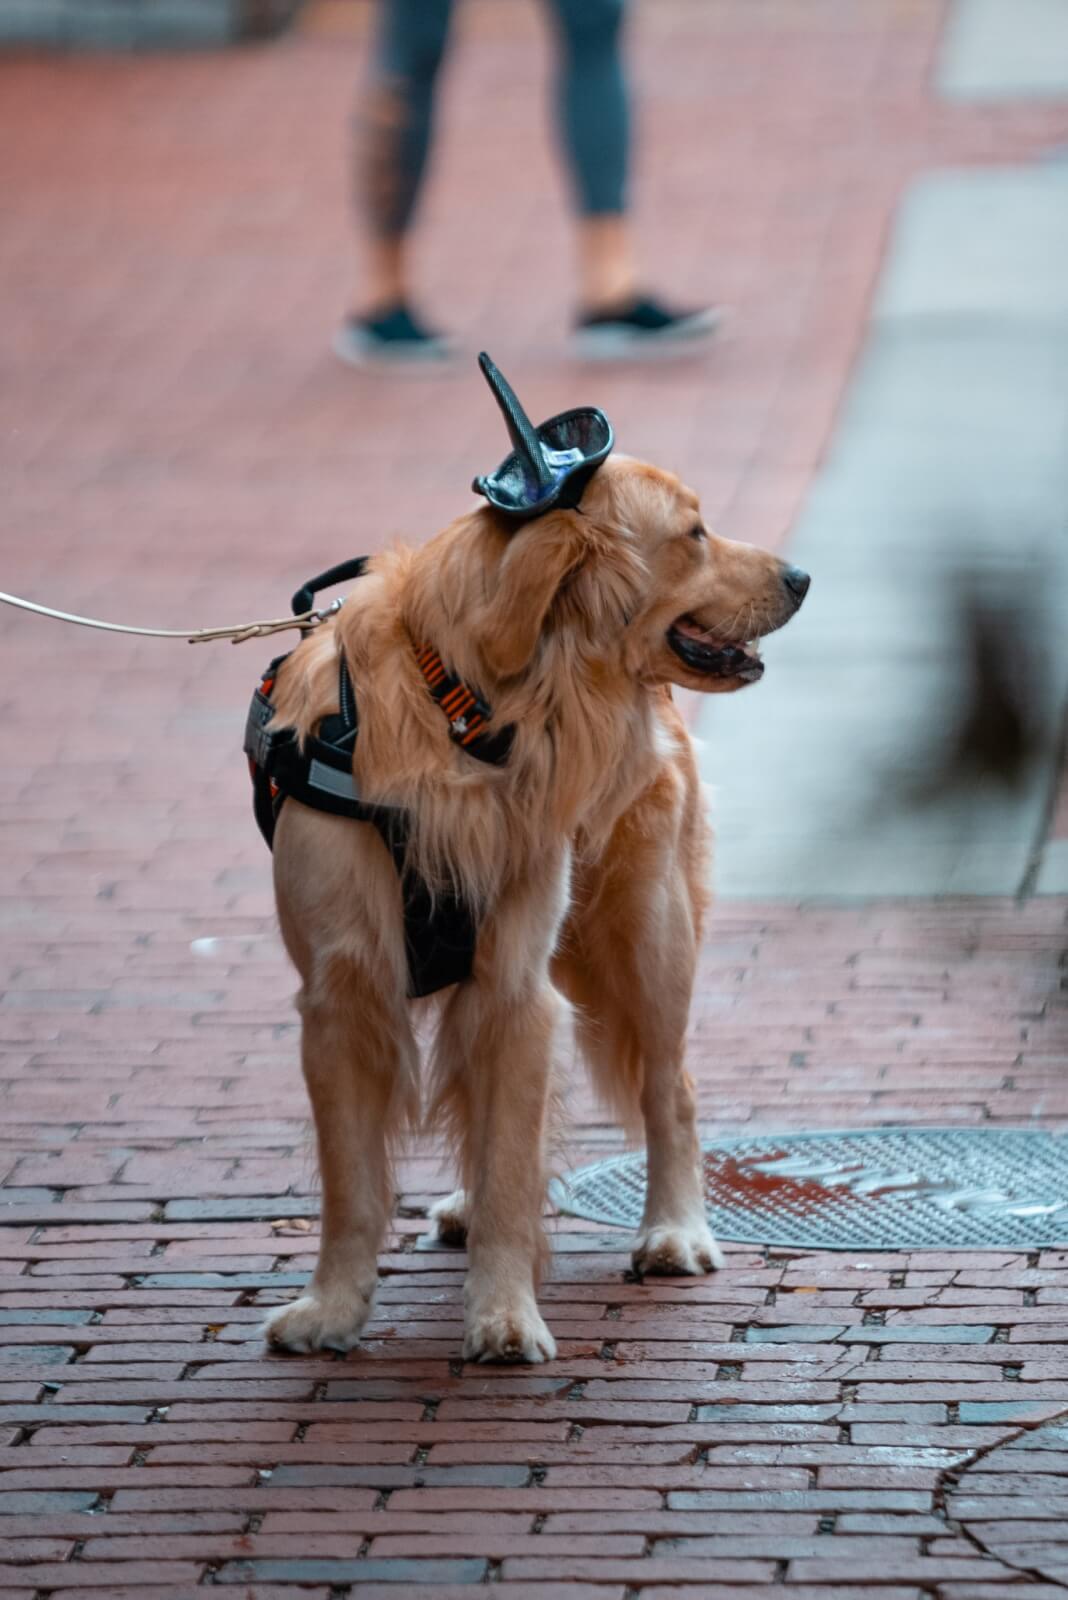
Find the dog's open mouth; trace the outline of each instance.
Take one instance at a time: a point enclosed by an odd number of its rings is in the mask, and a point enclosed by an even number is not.
[[[736,678],[746,682],[755,682],[763,675],[764,666],[752,641],[742,644],[718,642],[711,632],[703,628],[691,617],[684,615],[676,620],[668,630],[667,639],[672,650],[690,670],[709,677]]]

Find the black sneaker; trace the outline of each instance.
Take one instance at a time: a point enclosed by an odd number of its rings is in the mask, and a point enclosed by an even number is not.
[[[363,317],[351,316],[338,328],[333,340],[334,354],[350,365],[434,363],[447,359],[452,352],[451,342],[446,338],[429,330],[415,319],[403,303]]]
[[[573,341],[577,352],[588,359],[612,360],[650,354],[682,353],[706,341],[716,333],[724,315],[721,309],[713,307],[694,312],[671,311],[654,298],[638,298],[628,305],[583,316],[577,324]]]

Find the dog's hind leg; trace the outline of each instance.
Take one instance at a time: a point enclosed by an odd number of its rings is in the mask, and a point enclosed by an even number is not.
[[[430,1208],[429,1213],[433,1231],[432,1238],[449,1247],[462,1248],[466,1245],[469,1221],[467,1196],[465,1191],[460,1189],[435,1202]]]
[[[693,1085],[682,1064],[688,1001],[675,991],[685,972],[666,970],[651,945],[629,961],[624,940],[619,940],[612,972],[578,971],[572,958],[561,961],[561,982],[579,1008],[579,1039],[600,1096],[634,1129],[637,1113],[644,1128],[647,1156],[647,1189],[643,1218],[633,1250],[634,1268],[640,1274],[693,1275],[721,1266],[724,1261],[706,1222],[701,1186]]]
[[[723,1266],[723,1256],[709,1229],[704,1208],[692,1081],[682,1067],[681,1041],[673,1049],[666,1039],[659,1041],[649,1038],[642,1092],[642,1109],[645,1121],[647,1153],[647,1192],[643,1218],[633,1250],[633,1262],[637,1274],[693,1275]]]
[[[634,1267],[639,1274],[698,1274],[724,1264],[708,1226],[703,1201],[693,1086],[683,1064],[690,1001],[696,966],[702,894],[695,874],[686,870],[689,857],[678,849],[679,827],[671,812],[687,794],[673,779],[666,779],[641,799],[619,826],[602,861],[586,869],[576,886],[576,907],[566,929],[556,970],[562,986],[578,1008],[579,1038],[598,1091],[633,1133],[643,1124],[647,1149],[647,1191],[643,1218],[633,1250]],[[689,809],[681,815],[683,841],[695,857],[699,840],[687,838],[686,825],[697,828]]]

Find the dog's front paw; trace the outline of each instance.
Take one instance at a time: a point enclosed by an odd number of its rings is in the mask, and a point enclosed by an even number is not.
[[[449,1247],[462,1248],[466,1245],[468,1226],[467,1200],[464,1190],[459,1190],[435,1202],[430,1208],[429,1215],[432,1226],[432,1238]]]
[[[370,1313],[371,1297],[350,1291],[346,1294],[326,1294],[309,1292],[290,1304],[278,1308],[269,1315],[265,1324],[265,1333],[270,1345],[293,1352],[306,1354],[319,1348],[346,1352],[356,1345]]]
[[[639,1275],[700,1275],[722,1267],[724,1263],[723,1255],[705,1222],[701,1221],[692,1223],[655,1225],[644,1230],[637,1238],[632,1256],[634,1271]]]
[[[532,1299],[525,1303],[521,1301],[512,1306],[502,1305],[499,1301],[488,1308],[468,1311],[463,1352],[465,1361],[535,1364],[554,1359],[557,1353],[554,1340]]]

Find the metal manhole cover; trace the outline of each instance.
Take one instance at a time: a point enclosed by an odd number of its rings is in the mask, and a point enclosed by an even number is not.
[[[1011,1129],[926,1129],[910,1128],[752,1136],[703,1144],[706,1207],[713,1232],[726,1240],[826,1249],[854,1249],[1034,1247],[1068,1241],[1068,1139],[1045,1132]],[[643,1151],[598,1162],[553,1183],[553,1198],[561,1211],[602,1223],[637,1228],[643,1211],[646,1171]]]

